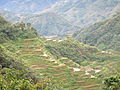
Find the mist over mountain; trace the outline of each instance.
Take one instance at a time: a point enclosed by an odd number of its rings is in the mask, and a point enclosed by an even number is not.
[[[4,15],[8,20],[13,21],[24,21],[28,23],[30,22],[37,30],[41,35],[50,35],[54,34],[58,35],[59,30],[64,36],[65,32],[69,31],[73,32],[75,29],[77,30],[81,28],[70,28],[74,26],[83,27],[87,27],[95,23],[105,19],[115,14],[120,12],[120,0],[23,0],[25,1],[19,0],[4,0],[6,1],[1,1],[2,4],[4,4],[0,6],[1,7],[10,11],[8,12],[5,12],[7,11],[1,13],[1,11],[0,10],[0,15]],[[70,27],[65,28],[65,26],[69,26]],[[63,20],[64,21],[68,23],[63,23]],[[10,12],[12,12],[12,16],[11,14]],[[63,24],[61,25],[62,22]],[[18,14],[15,14],[16,13]],[[10,17],[12,18],[9,18]],[[60,23],[57,23],[58,22]],[[69,22],[69,25],[68,24]],[[53,32],[54,31],[56,32]]]
[[[62,15],[66,18],[72,23],[76,25],[85,26],[91,25],[92,24],[96,22],[104,19],[110,16],[111,15],[115,14],[116,12],[120,12],[120,0],[61,0],[61,1],[55,4],[50,8],[49,7],[49,11],[52,11]]]
[[[49,12],[45,12],[47,13],[38,14],[40,15],[35,15],[31,17],[24,19],[25,22],[30,23],[37,29],[38,33],[44,35],[44,36],[55,35],[63,37],[70,33],[76,31],[74,30],[78,30],[80,27],[75,26],[71,24],[68,20],[61,16],[55,13]]]
[[[4,9],[17,13],[30,13],[33,12],[31,13],[38,11],[40,11],[49,7],[58,0],[3,0],[1,1],[0,2],[0,8]]]

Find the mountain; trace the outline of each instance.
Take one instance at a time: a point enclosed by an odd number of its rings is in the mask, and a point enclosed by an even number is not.
[[[2,17],[0,17],[0,80],[1,80],[0,84],[0,88],[5,88],[5,90],[11,89],[12,90],[16,90],[16,88],[22,90],[36,90],[40,89],[47,90],[45,89],[53,90],[57,89],[58,90],[67,90],[71,89],[73,90],[77,89],[90,90],[99,90],[100,87],[101,89],[102,82],[105,78],[112,75],[119,74],[120,69],[118,68],[120,64],[119,58],[120,59],[119,53],[116,53],[108,51],[102,51],[95,47],[84,44],[77,41],[71,38],[66,38],[62,40],[54,39],[47,39],[38,36],[34,28],[30,27],[30,23],[25,24],[24,22],[12,24],[12,23],[7,21]],[[2,43],[5,42],[6,40],[6,43]]]
[[[14,13],[11,13],[11,11],[3,10],[0,11],[1,16],[0,17],[0,90],[109,90],[107,89],[114,90],[120,90],[120,67],[119,69],[120,63],[120,52],[115,52],[120,50],[120,14],[117,14],[112,17],[108,19],[94,24],[95,25],[89,26],[89,25],[95,22],[108,17],[114,14],[119,12],[119,0],[60,0],[51,7],[53,8],[48,8],[52,4],[46,4],[42,6],[38,4],[37,0],[2,0],[0,3],[0,7],[6,8],[11,6]],[[49,38],[47,39],[38,35],[35,29],[31,25],[35,27],[40,34],[47,36],[56,36],[63,37],[69,35],[75,31],[73,36],[76,40],[70,37],[62,39],[56,38],[53,39]],[[88,26],[76,32],[81,26]],[[8,18],[9,22],[3,18],[3,17]],[[44,4],[48,0],[44,0]],[[9,21],[15,21],[14,23],[10,22]],[[40,3],[43,0],[39,0]],[[21,14],[15,14],[19,12]],[[16,21],[21,21],[16,23]],[[36,7],[33,6],[36,5]],[[27,23],[22,22],[23,21]]]
[[[37,80],[41,82],[34,85],[35,86],[41,86],[48,87],[42,90],[45,90],[49,88],[51,88],[48,90],[56,90],[56,88],[58,88],[57,90],[74,90],[78,89],[89,90],[99,90],[102,84],[102,82],[105,78],[116,74],[120,71],[119,67],[120,63],[119,58],[120,60],[120,56],[112,52],[104,51],[104,52],[100,50],[95,47],[84,44],[74,40],[74,39],[69,38],[61,40],[56,40],[41,38],[33,38],[29,39],[21,39],[13,41],[6,43],[3,44],[5,48],[6,48],[12,52],[16,53],[18,57],[24,64],[30,68],[37,77],[43,77],[42,80]]]
[[[49,11],[55,12],[62,15],[72,23],[76,25],[80,25],[82,27],[90,25],[96,22],[104,19],[105,18],[109,17],[111,15],[117,13],[115,12],[120,12],[120,1],[118,0],[60,0],[60,1],[52,5],[51,8],[48,8],[48,12]]]
[[[12,22],[14,23],[23,21],[27,23],[31,23],[32,26],[36,29],[38,33],[44,36],[54,36],[63,37],[67,35],[71,34],[75,31],[79,29],[80,29],[80,27],[73,25],[66,19],[62,16],[52,12],[48,12],[34,13],[29,14],[31,15],[27,14],[17,14],[10,12],[9,11],[0,9],[0,15],[7,19],[7,20]],[[10,17],[12,18],[9,18]]]
[[[13,21],[23,21],[31,24],[39,33],[40,34],[46,36],[46,35],[53,36],[58,36],[62,37],[69,33],[70,34],[76,30],[80,29],[80,27],[87,27],[95,23],[96,22],[103,20],[109,17],[114,14],[118,13],[120,10],[120,1],[118,0],[58,0],[60,1],[54,0],[32,0],[23,0],[25,1],[17,0],[12,0],[3,4],[3,9],[7,8],[11,10],[9,10],[4,12],[0,12],[0,14],[7,18],[8,20]],[[10,11],[13,12],[15,12],[14,13],[10,13]],[[17,11],[18,14],[16,14]],[[12,18],[9,18],[10,17]]]
[[[115,15],[109,19],[98,23],[96,23],[93,25],[87,28],[83,28],[83,29],[74,33],[73,36],[75,39],[87,44],[91,45],[96,46],[103,49],[112,49],[118,51],[120,51],[120,14],[116,14],[118,15]]]
[[[81,28],[76,26],[75,26],[70,23],[69,22],[68,20],[61,16],[55,13],[49,12],[44,12],[46,13],[37,14],[31,17],[25,18],[24,21],[28,23],[32,23],[30,24],[34,26],[33,27],[37,29],[38,33],[45,36],[54,36],[54,35],[62,37],[68,34],[73,32],[79,28]]]
[[[26,13],[40,11],[49,7],[57,1],[58,0],[5,0],[3,1],[4,0],[0,1],[0,8],[8,10],[12,12],[19,13]]]
[[[0,43],[5,42],[11,40],[15,40],[19,38],[30,38],[37,37],[37,33],[35,29],[34,28],[29,25],[31,24],[26,24],[22,22],[13,24],[7,21],[2,17],[0,15]]]
[[[29,67],[27,66],[29,65],[22,61],[26,60],[24,57],[24,59],[19,57],[19,55],[17,55],[16,49],[28,48],[26,45],[28,45],[30,40],[34,41],[34,37],[36,40],[38,37],[38,36],[34,28],[31,27],[30,24],[26,24],[22,22],[21,23],[17,23],[13,24],[7,21],[2,17],[0,15],[0,81],[1,79],[0,86],[1,90],[9,90],[7,89],[16,90],[16,89],[23,90],[37,90],[42,88],[46,89],[51,88],[53,89],[57,87],[55,84],[53,88],[52,86],[54,82],[50,81],[48,86],[48,79],[44,77],[44,78],[40,76],[38,77],[33,72],[30,67]],[[22,40],[23,42],[24,40],[29,41],[25,45],[25,47],[21,46],[19,46]],[[13,47],[17,44],[18,43],[18,47],[13,50],[14,49],[10,47]],[[39,45],[41,45],[39,41],[42,39],[40,38],[37,43],[39,42]],[[17,42],[18,40],[20,43]],[[32,43],[31,45],[33,45]],[[3,47],[4,46],[6,47]]]
[[[16,14],[7,10],[1,9],[0,10],[0,16],[2,16],[9,21],[13,22],[17,22],[22,20],[22,19],[26,17],[20,14]]]

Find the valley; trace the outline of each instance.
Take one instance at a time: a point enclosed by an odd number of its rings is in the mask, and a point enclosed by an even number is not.
[[[0,90],[120,90],[120,0],[23,0],[5,0],[0,2]]]
[[[14,53],[17,53],[17,55],[24,63],[26,65],[34,72],[37,77],[49,78],[55,82],[59,84],[66,90],[73,90],[77,89],[84,90],[96,90],[100,89],[102,84],[102,80],[106,77],[111,75],[111,76],[120,71],[117,69],[116,62],[119,67],[120,62],[119,59],[120,59],[119,55],[115,54],[112,54],[113,55],[112,60],[108,60],[104,61],[105,62],[99,61],[86,61],[82,62],[82,64],[75,63],[75,62],[71,60],[66,57],[61,57],[57,59],[54,56],[56,55],[53,55],[45,48],[46,44],[53,43],[57,43],[66,42],[64,41],[53,41],[55,40],[48,41],[43,38],[33,38],[29,39],[22,39],[8,43],[3,44],[3,46],[7,48],[9,50]],[[109,56],[109,59],[111,58],[111,54],[106,53],[104,51],[105,57],[103,58],[105,58]],[[103,52],[99,50],[98,54],[102,54],[103,56]],[[67,43],[67,40],[66,41]],[[57,55],[57,52],[56,53]]]

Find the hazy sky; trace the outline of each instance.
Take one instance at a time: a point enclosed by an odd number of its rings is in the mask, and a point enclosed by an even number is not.
[[[0,0],[0,5],[2,5],[6,3],[7,1],[11,1],[9,0]]]

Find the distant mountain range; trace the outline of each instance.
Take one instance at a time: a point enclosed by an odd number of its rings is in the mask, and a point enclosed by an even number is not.
[[[76,25],[80,25],[82,27],[90,25],[96,22],[104,19],[110,16],[111,15],[116,14],[114,13],[120,12],[120,0],[61,0],[61,1],[55,4],[50,8],[47,10],[55,12],[62,15],[72,23]]]
[[[49,7],[57,1],[58,0],[3,0],[1,1],[0,2],[0,8],[8,10],[12,12],[19,13],[30,13],[31,11],[31,13],[43,10]]]
[[[49,12],[45,12],[47,13],[43,13],[41,14],[35,15],[31,17],[24,19],[25,22],[30,23],[36,28],[40,35],[41,34],[47,36],[58,35],[56,36],[62,37],[66,36],[66,35],[71,33],[74,32],[74,31],[79,29],[80,27],[73,25],[66,19],[63,17],[55,13]]]
[[[19,0],[8,0],[6,3],[2,1],[3,5],[1,5],[2,8],[7,9],[10,11],[0,10],[0,15],[2,15],[11,21],[24,21],[32,24],[34,28],[36,28],[38,32],[42,35],[50,35],[65,36],[65,34],[69,34],[67,33],[69,30],[70,34],[74,31],[79,30],[80,30],[80,28],[88,27],[93,24],[100,21],[110,17],[111,16],[115,14],[120,12],[120,0],[58,0],[23,0],[25,1]],[[12,12],[12,13],[10,12],[11,10]],[[76,27],[77,25],[77,29]]]

